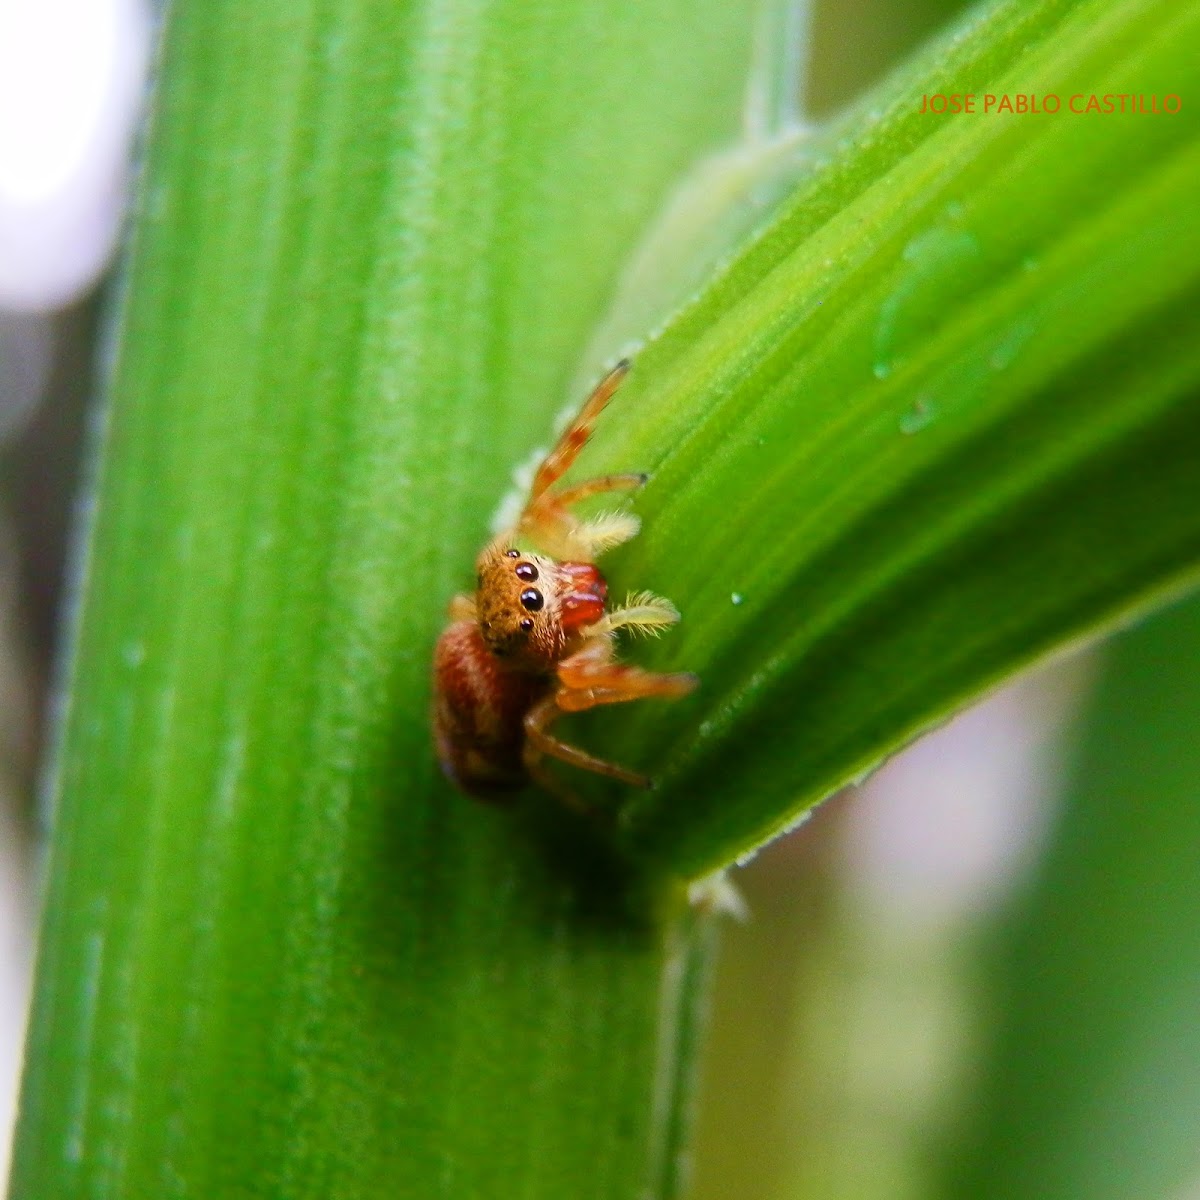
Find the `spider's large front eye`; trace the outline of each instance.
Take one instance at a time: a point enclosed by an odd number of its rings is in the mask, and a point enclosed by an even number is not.
[[[526,610],[535,612],[541,610],[544,604],[544,598],[542,594],[538,589],[532,588],[527,588],[521,592],[519,599],[521,604]]]

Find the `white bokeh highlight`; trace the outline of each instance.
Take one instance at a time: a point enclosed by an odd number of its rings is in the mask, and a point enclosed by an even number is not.
[[[142,0],[0,0],[0,309],[32,311],[64,307],[91,286],[109,259],[120,226],[129,171],[129,149],[140,106],[150,32],[149,14]]]
[[[958,926],[993,910],[1022,880],[1037,861],[1054,815],[1061,766],[1062,728],[1072,713],[1087,670],[1086,660],[1076,659],[1020,678],[924,737],[893,758],[864,784],[856,803],[848,806],[841,847],[848,890],[875,922],[905,924],[913,934]]]

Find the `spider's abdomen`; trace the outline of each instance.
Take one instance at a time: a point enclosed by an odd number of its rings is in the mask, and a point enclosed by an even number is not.
[[[478,798],[502,802],[505,793],[522,787],[529,781],[522,761],[525,713],[551,690],[552,677],[505,669],[484,643],[478,624],[472,620],[459,620],[447,627],[437,643],[434,664],[435,691],[433,721],[438,756],[444,772],[460,789]]]

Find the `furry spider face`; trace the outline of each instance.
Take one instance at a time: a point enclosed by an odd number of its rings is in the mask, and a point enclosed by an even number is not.
[[[481,635],[490,652],[505,664],[521,670],[549,673],[577,639],[580,631],[604,616],[607,591],[605,580],[596,567],[588,563],[562,563],[543,555],[522,552],[514,547],[495,543],[486,547],[477,562],[476,609]]]

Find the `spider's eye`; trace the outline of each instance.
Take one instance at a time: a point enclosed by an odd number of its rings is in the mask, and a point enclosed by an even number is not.
[[[533,564],[526,562],[520,562],[515,568],[515,573],[517,577],[526,582],[532,582],[538,579],[539,574],[537,569]]]
[[[516,558],[520,557],[520,553],[518,549],[514,548],[511,548],[505,551],[505,556],[512,558]]]
[[[531,631],[534,626],[534,622],[532,618],[524,618],[519,622],[519,626],[522,631],[527,632]]]
[[[544,598],[541,592],[534,588],[527,588],[521,592],[519,599],[521,604],[526,610],[535,612],[541,610],[544,604]]]

